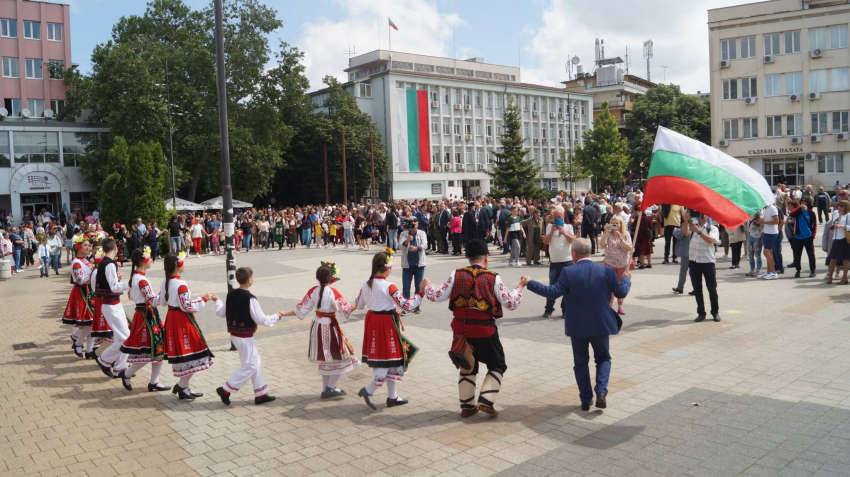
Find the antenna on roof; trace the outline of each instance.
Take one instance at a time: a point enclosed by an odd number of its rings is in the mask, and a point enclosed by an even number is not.
[[[348,49],[343,51],[343,53],[348,55],[349,59],[349,63],[350,65],[351,56],[352,54],[356,54],[356,46],[349,45],[349,47]]]

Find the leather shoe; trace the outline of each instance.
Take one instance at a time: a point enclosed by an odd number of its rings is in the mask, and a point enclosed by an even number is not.
[[[377,408],[371,400],[369,399],[371,396],[366,390],[364,386],[358,393],[359,396],[364,398],[364,400],[369,407],[373,410],[377,410]]]
[[[223,387],[217,387],[216,392],[221,399],[221,400],[224,404],[229,406],[231,403],[230,398],[230,394],[225,391]]]
[[[677,288],[672,288],[672,291],[677,294],[683,294],[683,289]]]
[[[697,322],[701,322],[705,320],[706,318],[706,314],[704,313],[700,313],[696,319],[693,321]]]
[[[667,264],[670,262],[666,259],[665,258],[662,262],[662,264]]]
[[[275,401],[277,397],[273,396],[272,396],[267,393],[261,396],[255,398],[254,403],[255,401],[255,405],[261,405],[265,403]]]
[[[677,264],[679,263],[677,259],[678,258],[673,258],[672,261],[673,264]]]
[[[719,313],[717,314],[712,315],[713,317],[713,321],[718,322],[722,321],[721,320]]]
[[[492,407],[488,405],[480,403],[477,404],[477,409],[482,412],[489,414],[495,417],[496,416],[498,415],[498,411],[496,410]]]
[[[195,398],[203,397],[205,395],[202,393],[198,393],[192,392],[191,395]]]
[[[340,397],[346,396],[346,391],[339,389],[333,389],[327,386],[321,394],[321,399],[330,399]]]
[[[172,390],[172,394],[177,394],[180,400],[194,400],[195,396],[191,393],[187,393],[185,388],[180,387],[179,384],[175,384]]]
[[[550,312],[546,311],[548,312],[544,312],[543,317],[546,318],[550,318],[552,316],[553,312]]]
[[[597,408],[603,409],[607,407],[607,403],[606,399],[607,393],[599,393],[601,394],[597,394],[596,405]]]
[[[478,408],[473,408],[469,409],[462,409],[461,412],[461,418],[467,418],[472,416],[478,412]]]
[[[156,384],[151,384],[149,383],[147,387],[149,393],[150,392],[160,392],[169,390],[170,388],[162,385],[158,383]]]
[[[80,351],[77,350],[76,346],[74,346],[73,351],[75,355],[79,358],[83,358],[83,353],[80,349]]]
[[[581,410],[585,411],[589,411],[590,410],[591,402],[586,402],[588,403],[582,403],[581,406]]]
[[[121,378],[123,387],[127,390],[132,392],[132,387],[130,379],[131,378],[126,376],[126,370],[122,370],[117,376]]]
[[[387,398],[386,403],[387,407],[393,407],[406,404],[408,403],[408,400],[397,397],[398,398],[394,399]]]
[[[794,278],[800,278],[800,276],[801,272],[799,270],[795,272]]]
[[[96,353],[96,349],[92,350],[94,351],[89,352],[85,352],[85,359],[96,359],[97,357]]]
[[[115,378],[110,367],[105,365],[100,362],[99,358],[98,357],[95,361],[105,376],[112,378]]]
[[[695,291],[692,291],[688,293],[690,296],[694,296],[695,295]]]

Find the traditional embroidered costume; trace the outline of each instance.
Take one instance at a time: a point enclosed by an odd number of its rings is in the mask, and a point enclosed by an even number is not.
[[[473,362],[470,369],[460,366],[458,388],[462,417],[467,417],[480,410],[494,415],[498,414],[493,407],[506,369],[505,356],[497,331],[496,319],[503,317],[502,306],[512,311],[518,307],[522,299],[522,286],[510,291],[505,285],[498,274],[479,265],[471,265],[452,272],[448,280],[439,287],[428,285],[425,289],[425,298],[433,302],[449,301],[449,308],[454,316],[451,325],[454,334],[453,350],[457,349],[460,341],[464,340],[471,346]],[[488,254],[486,242],[474,240],[466,244],[468,257],[476,257]],[[474,403],[479,362],[486,364],[488,369],[487,374],[482,384],[477,407]]]
[[[113,377],[127,369],[127,354],[121,351],[121,347],[124,341],[129,335],[129,328],[125,312],[120,302],[120,295],[129,289],[128,283],[119,281],[116,261],[104,255],[97,269],[95,294],[102,299],[102,313],[112,330],[113,340],[107,349],[95,360],[105,375]]]
[[[353,347],[343,333],[335,316],[338,312],[343,316],[348,316],[351,311],[351,306],[336,289],[326,285],[320,298],[321,287],[317,286],[310,289],[294,310],[297,317],[302,320],[309,315],[312,310],[316,309],[316,316],[311,323],[308,353],[308,361],[318,364],[318,371],[320,375],[336,376],[346,373],[359,366],[360,362]]]
[[[90,283],[93,265],[84,257],[74,257],[71,268],[71,283],[73,287],[63,315],[62,324],[74,325],[75,329],[71,335],[73,352],[79,357],[83,357],[83,346],[85,346],[86,358],[94,357],[93,344],[93,339],[90,332],[93,319],[93,308],[91,303],[92,293]],[[81,235],[75,242],[74,247],[78,252],[84,243]]]
[[[193,315],[202,309],[207,301],[203,298],[193,298],[186,282],[178,276],[173,276],[163,282],[159,294],[165,298],[167,285],[167,297],[168,312],[166,316],[165,333],[165,351],[168,362],[172,365],[174,376],[179,378],[190,376],[195,373],[209,369],[213,364],[213,356]]]
[[[96,294],[92,297],[93,319],[91,331],[91,335],[97,343],[104,342],[113,343],[113,332],[102,312],[103,298]],[[93,291],[96,287],[97,268],[92,271],[90,285]],[[100,252],[94,256],[94,264],[98,267],[103,257]]]

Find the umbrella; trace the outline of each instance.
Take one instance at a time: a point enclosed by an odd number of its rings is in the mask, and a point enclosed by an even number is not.
[[[176,201],[176,211],[200,211],[205,209],[204,206],[190,201],[178,198],[174,202],[171,197],[165,200],[165,204],[166,210],[174,210],[174,204]]]
[[[206,207],[210,209],[222,209],[223,205],[223,198],[221,196],[202,202],[201,205]],[[238,209],[251,208],[253,205],[250,203],[237,200],[233,198],[233,207]]]

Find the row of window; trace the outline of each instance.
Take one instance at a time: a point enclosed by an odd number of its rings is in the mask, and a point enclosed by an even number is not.
[[[818,93],[833,91],[850,91],[850,69],[845,67],[809,71],[809,92]],[[802,72],[780,74],[765,75],[765,97],[798,94],[802,94]],[[757,76],[739,78],[722,79],[722,100],[734,100],[758,97]],[[784,80],[784,91],[782,86]]]
[[[12,135],[12,145],[14,149],[14,164],[39,163],[60,163],[59,132],[21,132],[15,131]],[[61,132],[62,143],[61,154],[64,167],[78,167],[77,158],[86,152],[87,147],[102,139],[104,133],[82,132]],[[0,167],[11,167],[12,149],[8,132],[0,132]]]
[[[487,151],[467,149],[459,151],[446,151],[441,154],[439,150],[433,150],[431,156],[432,160],[432,164],[464,164],[468,165],[485,164],[492,164],[495,160],[495,152],[501,153],[502,149],[500,148],[493,151]],[[539,153],[536,151],[532,152],[531,158],[535,163],[544,164],[556,164],[558,160],[559,156],[556,149],[544,149]]]
[[[4,106],[7,111],[9,117],[21,117],[21,98],[4,98]],[[30,112],[30,117],[44,117],[45,104],[43,99],[27,99],[27,108]],[[65,100],[50,100],[50,109],[57,115],[64,111],[65,104]]]
[[[846,133],[850,132],[850,112],[843,111],[813,113],[810,115],[811,123],[810,134],[815,135]],[[765,138],[772,138],[782,137],[785,130],[784,136],[790,137],[803,136],[803,114],[794,114],[792,115],[784,115],[766,116],[765,121]],[[744,118],[742,119],[728,119],[723,121],[724,140],[748,139],[755,139],[759,137],[758,118]],[[741,135],[739,135],[739,120],[741,124]],[[783,117],[785,121],[785,128],[782,127]]]
[[[14,38],[18,38],[18,27],[17,20],[13,19],[0,19],[0,37]],[[29,21],[24,20],[23,23],[25,39],[42,40],[41,22]],[[63,26],[59,23],[47,23],[47,40],[61,42],[63,38]]]
[[[810,28],[808,31],[809,51],[831,49],[848,48],[848,25],[836,25],[828,27]],[[801,49],[801,32],[797,30],[785,32],[768,34],[763,34],[764,46],[764,55],[774,55],[800,53]],[[721,60],[731,60],[753,58],[757,57],[755,36],[720,40]]]
[[[31,59],[25,59],[25,74],[27,79],[43,79],[43,68],[44,62],[40,59]],[[2,76],[8,78],[19,78],[19,59],[16,57],[2,57]],[[49,79],[62,80],[62,72],[64,69],[64,61],[60,60],[50,60],[47,62],[48,68]]]

